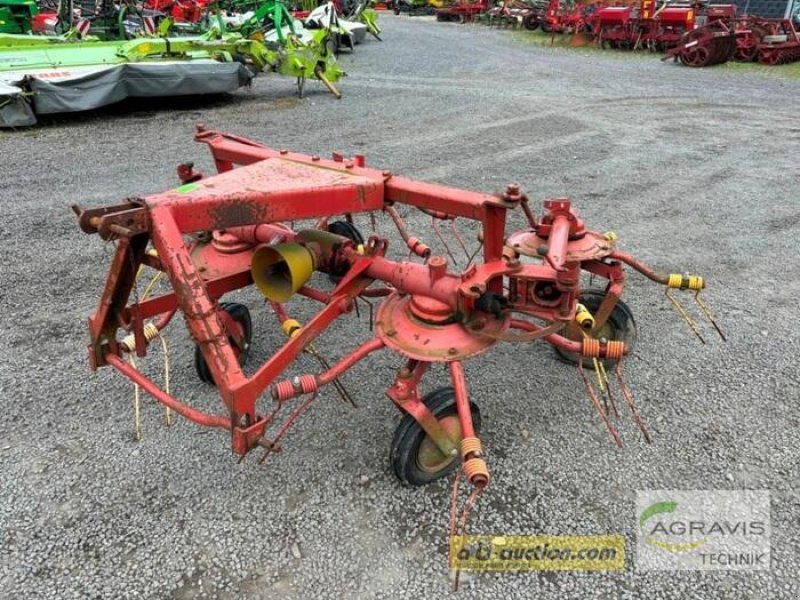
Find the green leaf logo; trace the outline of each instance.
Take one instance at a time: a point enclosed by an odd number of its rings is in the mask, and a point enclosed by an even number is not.
[[[706,542],[708,538],[703,538],[697,541],[680,544],[675,544],[658,540],[651,536],[645,535],[644,539],[648,543],[654,546],[670,552],[676,553],[689,551],[703,546]],[[647,521],[656,515],[674,513],[677,509],[679,503],[672,501],[665,501],[652,504],[642,511],[639,519],[640,527],[644,532],[644,526]]]

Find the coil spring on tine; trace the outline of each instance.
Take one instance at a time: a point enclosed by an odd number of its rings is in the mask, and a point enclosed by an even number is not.
[[[625,347],[624,342],[618,341],[609,341],[606,345],[606,357],[610,359],[618,360],[622,359],[624,353]]]
[[[687,289],[695,291],[702,290],[705,286],[703,277],[697,276],[684,276],[680,274],[670,274],[668,278],[667,285],[667,289]]]
[[[151,341],[160,335],[160,332],[154,323],[149,322],[144,325],[143,331],[146,342],[150,342]],[[132,353],[136,348],[135,334],[131,333],[124,338],[119,342],[121,347],[126,351]]]
[[[481,480],[487,484],[490,478],[488,468],[485,460],[478,458],[472,458],[465,462],[463,467],[467,480],[473,485]]]
[[[316,393],[319,387],[317,379],[314,375],[306,374],[294,378],[289,380],[285,380],[275,385],[273,392],[273,398],[279,402],[283,402],[297,396],[305,394]]]
[[[469,455],[473,454],[477,456],[482,456],[482,445],[480,439],[476,437],[469,437],[462,439],[460,447],[462,459],[466,460]]]
[[[591,357],[596,358],[600,356],[600,342],[598,339],[586,337],[582,341],[582,355],[586,357]]]

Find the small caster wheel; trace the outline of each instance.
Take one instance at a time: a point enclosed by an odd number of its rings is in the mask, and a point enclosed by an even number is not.
[[[357,245],[364,245],[364,237],[355,225],[346,221],[333,221],[327,225],[327,231],[334,234],[347,238]],[[335,283],[339,282],[346,272],[346,270],[341,270],[329,273],[330,280]]]
[[[241,303],[219,303],[219,309],[228,313],[236,326],[236,331],[229,331],[229,340],[233,347],[241,366],[245,366],[249,353],[249,349],[252,338],[252,323],[249,309]],[[210,385],[216,385],[210,370],[200,349],[196,344],[194,356],[195,369],[200,380]]]
[[[444,455],[411,415],[405,414],[397,428],[391,445],[390,460],[396,476],[403,482],[413,486],[420,486],[430,483],[451,473],[459,466],[460,460],[459,455],[449,456]],[[454,438],[461,440],[461,428],[455,401],[455,393],[453,387],[443,387],[424,396],[422,401],[440,422],[445,430]],[[474,427],[476,434],[480,431],[481,417],[479,409],[474,403],[470,402],[470,408]]]
[[[597,339],[604,338],[610,341],[621,341],[630,347],[634,344],[638,336],[635,322],[632,311],[623,301],[618,300],[607,321],[592,337]],[[585,306],[592,314],[596,313],[606,295],[605,291],[594,289],[582,291],[578,301]],[[578,354],[564,351],[554,345],[555,351],[560,359],[571,364],[577,364]],[[584,336],[580,331],[570,328],[563,334],[567,338],[578,341],[582,340]],[[583,366],[588,369],[594,369],[594,361],[590,358],[583,357]],[[601,359],[602,364],[606,366],[614,364],[616,360]]]

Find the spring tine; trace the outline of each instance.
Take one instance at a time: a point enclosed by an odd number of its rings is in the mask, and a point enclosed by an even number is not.
[[[451,228],[456,239],[464,254],[466,259],[469,260],[470,254],[466,246],[462,236],[456,224],[455,218],[451,222]]]
[[[143,429],[142,431],[141,414],[141,401],[140,386],[134,382],[134,400],[133,404],[134,408],[134,440],[138,442],[142,439]],[[132,367],[136,368],[136,363],[132,352],[129,356],[129,361]]]
[[[603,377],[604,373],[601,371],[602,367],[600,362],[597,358],[593,357],[592,359],[595,372],[599,387],[601,392],[605,392],[607,388],[606,381],[608,380]]]
[[[611,392],[609,380],[604,366],[602,362],[596,358],[593,359],[595,370],[596,378],[598,382],[598,386],[602,394],[604,407],[607,413],[615,418],[619,417],[614,399]]]
[[[665,295],[673,305],[677,311],[700,341],[704,344],[706,343],[699,331],[696,325],[684,308],[680,304],[669,292],[669,287],[665,291]]]
[[[452,553],[452,541],[457,532],[457,506],[459,487],[462,471],[463,470],[460,465],[456,472],[452,488],[450,510],[450,530],[449,549]],[[453,561],[452,555],[450,558],[450,563],[456,565],[454,577],[454,591],[457,591],[458,587],[458,582],[460,571],[457,567],[457,562]]]
[[[333,382],[334,387],[343,401],[348,402],[353,408],[357,408],[357,404],[342,383],[337,378]]]
[[[712,325],[720,336],[723,341],[727,341],[726,337],[718,325],[711,311],[705,303],[700,297],[700,291],[698,290],[695,294],[695,300],[698,305],[708,320]]]
[[[451,251],[449,246],[443,236],[441,232],[436,219],[432,217],[431,220],[432,226],[438,238],[443,245],[454,266],[458,265],[457,261]]]
[[[273,446],[271,442],[265,449],[261,456],[259,458],[257,462],[257,464],[262,465],[265,461],[270,453],[273,451]]]
[[[162,352],[164,359],[164,389],[167,394],[171,394],[170,383],[170,372],[169,349],[166,341],[163,336],[159,334],[158,337],[162,346]],[[165,426],[172,426],[172,411],[169,407],[165,407]]]
[[[141,419],[141,402],[138,384],[135,384],[136,389],[134,399],[134,438],[137,442],[141,440],[143,435]]]
[[[370,217],[371,229],[373,233],[377,233],[377,223],[374,211],[370,211],[369,216],[370,214]]]
[[[368,305],[369,309],[369,331],[373,333],[374,327],[374,305],[366,299],[362,298],[363,301]]]
[[[359,300],[363,302],[367,305],[369,313],[369,331],[373,333],[374,323],[374,307],[372,303],[362,296],[356,296],[354,300],[356,304]]]
[[[628,406],[637,425],[642,433],[645,440],[648,444],[651,443],[651,438],[646,428],[638,410],[633,401],[632,393],[624,381],[622,374],[621,361],[616,364],[615,370],[617,381],[626,403]]]
[[[470,256],[467,265],[467,269],[472,263],[477,255],[483,247],[483,243],[481,242],[480,242],[474,252]]]
[[[616,405],[616,403],[611,391],[609,378],[603,362],[596,359],[596,369],[598,369],[601,374],[600,380],[604,382],[604,386],[601,386],[601,391],[604,391],[607,396],[608,401],[611,407],[611,411],[616,419],[620,417]]]
[[[337,377],[332,382],[336,390],[343,401],[348,402],[355,408],[358,408],[354,400],[345,387]],[[309,344],[306,349],[310,355],[314,356],[321,366],[327,371],[331,370],[331,366],[329,363],[317,350],[313,344]]]
[[[317,397],[316,391],[307,399],[292,411],[272,441],[267,443],[265,450],[257,463],[262,465],[271,452],[279,450],[280,440],[284,437],[297,418],[308,409],[311,404]]]
[[[466,502],[462,511],[461,522],[461,535],[462,539],[466,537],[467,524],[472,511],[475,505],[486,487],[478,484],[472,491]],[[454,591],[458,590],[460,570],[456,569],[454,581]]]
[[[605,424],[614,441],[618,447],[623,447],[617,431],[613,424],[610,420],[608,414],[603,408],[591,382],[586,376],[583,365],[582,360],[579,358],[577,362],[578,370],[592,401],[593,405]]]
[[[593,357],[592,359],[595,373],[598,384],[602,397],[604,409],[607,415],[609,411],[608,395],[606,394],[607,386],[604,382],[602,376],[600,369],[599,361]]]
[[[468,520],[475,505],[485,489],[486,485],[479,485],[475,486],[462,508],[460,521],[457,517],[459,485],[463,468],[462,464],[457,470],[454,480],[452,490],[450,508],[450,528],[449,551],[452,552],[453,545],[452,540],[457,536],[461,538],[461,542],[458,547],[463,547],[464,539],[466,535]],[[455,565],[453,585],[453,591],[458,591],[460,575],[460,570],[458,567],[458,562],[453,560],[451,555],[451,565]]]

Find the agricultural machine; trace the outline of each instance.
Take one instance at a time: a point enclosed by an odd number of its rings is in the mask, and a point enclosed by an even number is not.
[[[218,174],[206,176],[189,163],[178,165],[179,186],[162,193],[127,199],[116,205],[84,209],[74,206],[82,230],[114,245],[115,251],[97,310],[89,319],[89,361],[92,368],[112,367],[173,412],[197,424],[228,431],[233,453],[241,459],[259,450],[259,463],[282,448],[290,428],[330,388],[351,401],[342,379],[357,363],[384,349],[397,355],[399,366],[385,393],[403,414],[390,447],[391,465],[399,480],[418,486],[455,472],[452,527],[463,532],[470,509],[490,481],[489,463],[480,436],[481,412],[469,396],[464,363],[502,343],[548,342],[565,361],[572,363],[604,425],[617,445],[622,443],[615,421],[625,405],[648,442],[650,438],[622,373],[636,337],[634,317],[622,300],[628,267],[658,284],[699,337],[700,324],[672,292],[691,291],[699,304],[696,312],[714,322],[700,295],[706,284],[700,276],[659,273],[619,248],[616,234],[591,230],[568,198],[548,199],[538,216],[518,185],[508,185],[502,194],[490,195],[419,182],[367,166],[363,154],[348,159],[336,152],[331,160],[267,147],[251,140],[198,127],[197,141],[209,146]],[[166,328],[180,313],[195,343],[195,368],[202,383],[216,386],[223,403],[220,412],[207,412],[181,401],[166,382],[163,388],[136,366],[155,346],[168,358]],[[224,299],[227,293],[252,286],[256,287],[286,341],[253,367],[253,322],[247,306]],[[333,322],[352,314],[370,314],[367,340],[348,348],[321,348],[319,340]],[[421,379],[436,365],[443,367],[446,385],[424,396],[420,392]],[[429,220],[439,242],[419,238],[409,230],[409,213]],[[294,361],[305,352],[319,362],[321,371],[291,374]],[[472,487],[458,522],[455,518],[460,476]],[[297,319],[311,304],[319,308],[303,323]],[[356,223],[369,220],[373,232],[365,236]],[[135,432],[142,433],[137,394]],[[524,222],[521,228],[509,232],[511,219]],[[444,245],[447,254],[433,253],[434,245]],[[395,231],[392,241],[378,232]]]
[[[462,22],[471,20],[489,25],[522,26],[532,31],[540,28],[547,33],[578,33],[590,30],[588,20],[595,10],[595,3],[571,0],[504,0],[491,8],[485,7],[485,1],[481,0],[475,4],[456,4],[449,8],[449,12],[437,11],[437,16],[442,15],[453,14]],[[473,8],[479,4],[484,4],[479,15]],[[439,20],[454,20],[445,18]]]
[[[354,22],[359,22],[365,25],[369,33],[378,41],[382,41],[380,35],[382,31],[381,27],[377,23],[378,16],[376,10],[369,7],[369,0],[359,0],[345,5],[347,7],[342,10],[343,17],[347,20]]]
[[[352,51],[355,45],[363,41],[367,32],[367,26],[362,23],[349,21],[340,17],[338,10],[333,2],[325,2],[313,10],[304,21],[304,27],[308,29],[329,31],[336,51],[343,47],[347,47]]]
[[[129,98],[214,94],[232,91],[249,83],[258,72],[267,71],[295,78],[302,97],[306,79],[316,79],[338,98],[340,94],[333,83],[344,75],[324,41],[326,32],[319,32],[321,42],[309,46],[288,38],[286,44],[271,49],[254,40],[247,40],[236,34],[200,37],[144,37],[124,42],[76,41],[67,36],[56,37],[0,35],[0,127],[16,127],[36,124],[36,115],[90,110]]]
[[[48,35],[60,35],[69,33],[76,38],[94,37],[105,41],[130,39],[145,34],[151,35],[156,33],[156,22],[163,14],[142,6],[132,0],[68,0],[57,3],[53,9],[41,11],[33,20],[32,29],[34,33]]]
[[[33,19],[40,13],[37,4],[34,0],[0,0],[0,33],[15,34],[26,34],[31,32]]]
[[[793,62],[800,60],[800,38],[796,20],[788,19],[773,21],[762,20],[754,24],[755,36],[758,41],[755,58],[760,62],[767,65],[775,65]]]
[[[210,6],[209,0],[145,0],[142,6],[158,14],[167,16],[179,27],[183,25],[192,25],[200,23],[204,18],[208,18],[208,13]]]
[[[665,59],[673,58],[688,66],[701,67],[724,63],[729,60],[744,62],[758,61],[763,64],[773,66],[800,60],[800,35],[793,19],[766,19],[746,16],[735,19],[721,19],[712,21],[689,32],[682,37],[678,45],[669,50]]]
[[[800,60],[800,12],[787,6],[785,18],[770,18],[738,13],[736,4],[711,4],[703,0],[679,1],[659,0],[560,0],[503,0],[501,4],[486,9],[484,0],[477,0],[473,3],[461,2],[437,10],[438,20],[474,21],[492,25],[523,26],[530,30],[540,29],[545,32],[571,34],[570,46],[582,46],[593,43],[600,47],[633,50],[646,48],[650,50],[666,52],[665,60],[671,58],[688,66],[701,67],[724,63],[728,60],[747,61],[757,60],[765,65],[775,65]],[[744,8],[759,11],[766,10],[759,0],[752,0]]]
[[[474,21],[477,16],[485,12],[488,7],[488,0],[476,0],[471,2],[468,0],[460,0],[452,4],[436,8],[435,12],[437,21],[456,21],[460,23],[465,23]]]
[[[692,4],[661,3],[659,6],[655,0],[642,0],[628,6],[609,6],[598,8],[592,20],[592,28],[597,38],[597,43],[603,47],[627,49],[645,48],[662,51],[675,47],[700,24],[716,29],[717,25],[722,25],[725,30],[729,29],[734,21],[736,10],[735,5],[725,5],[703,6],[698,3]]]
[[[391,8],[394,14],[398,15],[402,13],[411,16],[422,16],[435,14],[436,7],[427,0],[391,0]],[[444,5],[441,1],[433,0],[443,7]]]
[[[596,9],[596,3],[592,1],[572,0],[550,0],[544,16],[539,23],[542,31],[551,33],[583,35],[591,31],[591,21]]]

